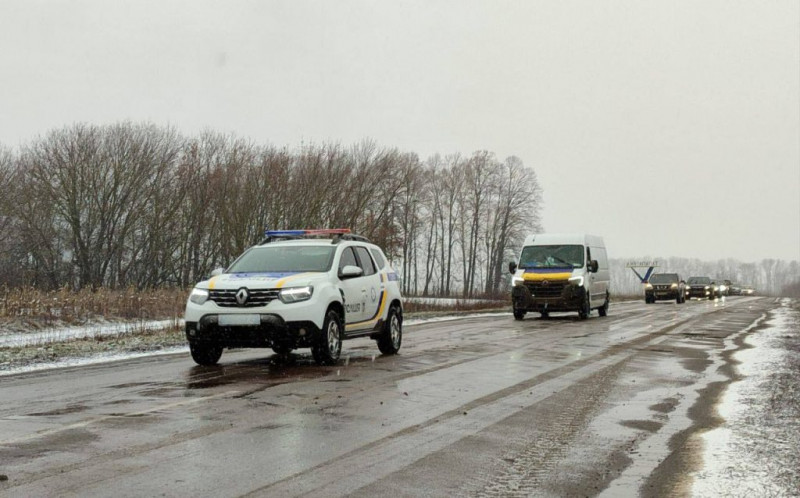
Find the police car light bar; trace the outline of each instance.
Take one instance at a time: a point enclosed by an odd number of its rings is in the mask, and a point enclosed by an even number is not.
[[[351,229],[341,228],[339,229],[322,229],[288,230],[265,230],[264,235],[266,237],[290,237],[313,236],[336,235],[349,234]]]

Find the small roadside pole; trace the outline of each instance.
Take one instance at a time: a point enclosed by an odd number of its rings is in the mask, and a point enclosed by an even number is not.
[[[655,268],[659,267],[658,261],[634,261],[626,264],[626,267],[631,269],[636,275],[640,280],[642,284],[646,284],[651,276]],[[645,268],[647,269],[643,277],[636,268]]]

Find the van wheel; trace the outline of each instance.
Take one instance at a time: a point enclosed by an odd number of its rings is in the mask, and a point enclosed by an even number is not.
[[[341,352],[342,342],[342,320],[338,313],[333,309],[328,309],[324,322],[322,332],[316,343],[312,348],[312,355],[317,364],[322,365],[334,365],[339,359]]]
[[[599,316],[604,317],[606,318],[609,307],[609,303],[610,299],[608,294],[607,292],[605,301],[603,305],[599,308],[598,309]]]
[[[579,312],[579,319],[587,319],[589,316],[591,311],[590,302],[590,297],[587,291],[584,301]]]
[[[190,343],[190,352],[193,359],[198,365],[209,366],[217,364],[221,356],[223,349],[221,346],[191,342]]]
[[[281,356],[285,356],[291,353],[295,349],[287,344],[273,344],[272,349],[275,353]]]
[[[398,352],[402,343],[402,312],[395,306],[390,307],[387,321],[383,324],[383,329],[377,340],[378,347],[381,353],[387,355],[393,355]]]
[[[513,311],[513,315],[515,320],[523,320],[526,314],[526,312],[514,308]]]

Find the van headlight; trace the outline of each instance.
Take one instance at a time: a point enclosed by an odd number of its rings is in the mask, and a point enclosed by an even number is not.
[[[523,285],[524,283],[524,278],[522,277],[513,276],[512,279],[512,286],[516,286]]]
[[[568,280],[570,284],[579,287],[583,286],[584,282],[584,277],[582,276],[574,276],[576,277],[572,277]]]
[[[197,288],[194,288],[190,294],[189,299],[192,303],[200,305],[204,304],[207,300],[209,296],[209,291]]]
[[[313,293],[313,286],[306,286],[304,287],[296,287],[284,289],[279,293],[279,297],[282,302],[287,304],[304,301],[310,299]]]

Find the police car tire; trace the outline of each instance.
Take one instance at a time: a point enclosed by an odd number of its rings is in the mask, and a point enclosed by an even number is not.
[[[320,365],[334,365],[339,359],[341,353],[343,330],[342,320],[339,314],[334,309],[329,308],[326,314],[321,333],[316,345],[312,349],[312,355],[316,363]],[[330,334],[338,336],[333,338]]]
[[[216,365],[222,355],[223,347],[211,344],[205,344],[193,342],[190,342],[190,352],[193,359],[198,365],[207,366]]]
[[[402,344],[402,314],[396,306],[391,306],[387,318],[380,335],[377,340],[377,344],[379,349],[382,354],[389,355],[397,354]],[[396,327],[396,341],[392,338],[392,327]]]

